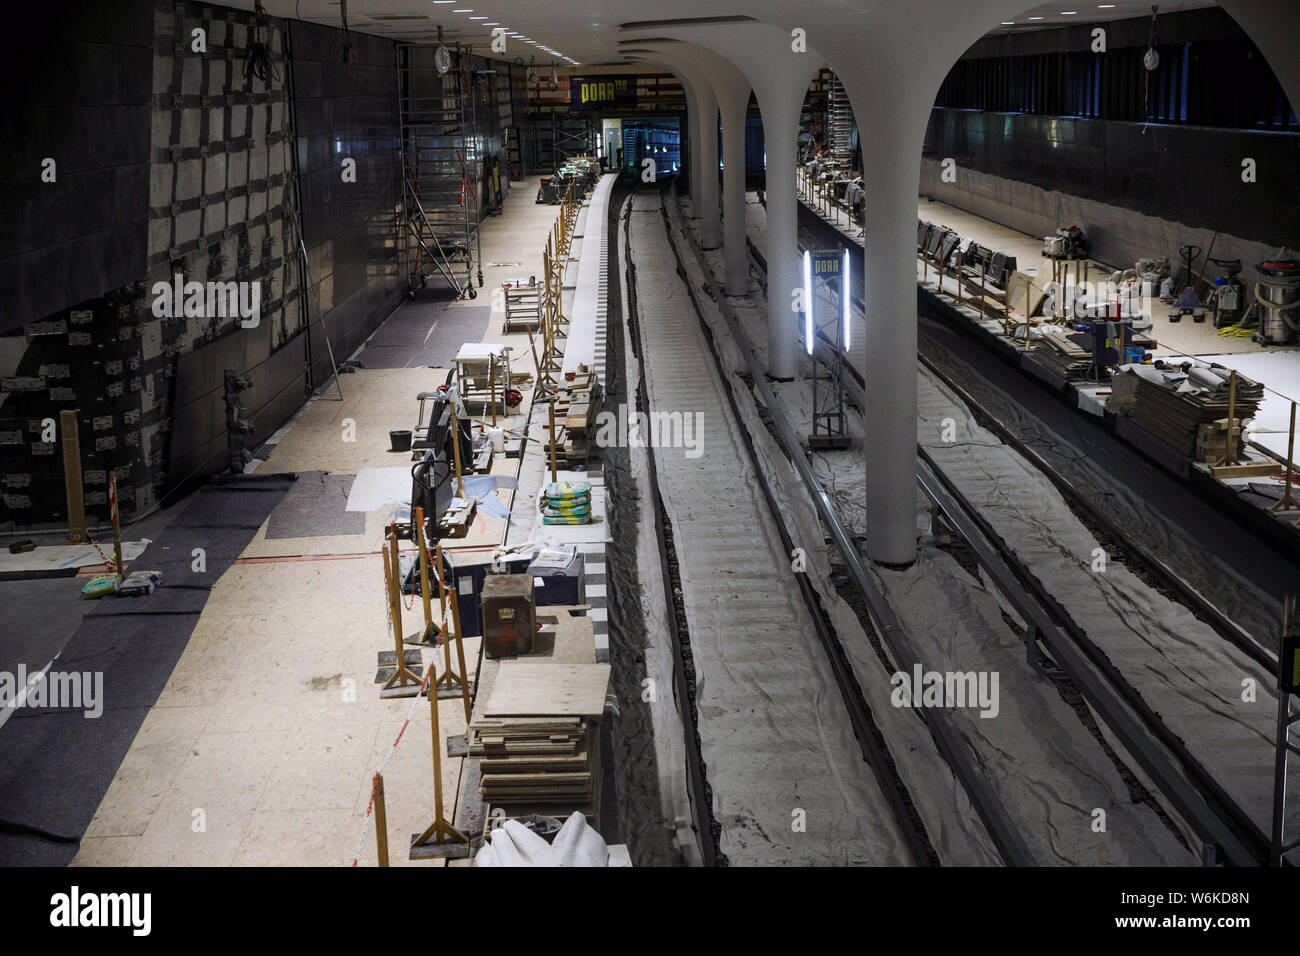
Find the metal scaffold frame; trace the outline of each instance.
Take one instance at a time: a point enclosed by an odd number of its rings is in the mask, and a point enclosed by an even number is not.
[[[458,297],[475,298],[474,278],[483,286],[478,185],[482,181],[483,151],[476,100],[466,59],[469,54],[457,45],[449,50],[452,65],[445,72],[438,69],[435,55],[440,45],[398,45],[398,85],[403,183],[404,256],[409,295],[426,286],[430,279],[446,281]]]
[[[853,159],[852,135],[855,128],[854,114],[847,94],[838,76],[831,72],[827,92],[827,114],[828,120],[827,143],[833,162],[847,169],[851,167]]]

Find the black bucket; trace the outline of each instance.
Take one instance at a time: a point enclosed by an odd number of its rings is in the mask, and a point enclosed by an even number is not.
[[[411,449],[412,441],[412,432],[409,430],[392,430],[390,433],[391,450],[395,452],[408,451]]]

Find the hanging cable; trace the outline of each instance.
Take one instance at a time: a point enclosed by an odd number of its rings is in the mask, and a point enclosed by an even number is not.
[[[1158,68],[1160,59],[1156,46],[1158,41],[1157,28],[1158,5],[1153,5],[1151,26],[1149,37],[1148,47],[1143,56],[1143,64],[1145,69],[1144,82],[1144,123],[1142,131],[1144,134],[1151,118],[1150,101],[1150,84],[1151,74]]]
[[[344,64],[351,64],[353,57],[353,47],[349,30],[347,8],[347,0],[340,0],[341,20],[343,36],[342,53],[342,60]]]
[[[255,18],[253,39],[248,48],[244,73],[245,81],[250,75],[255,76],[268,86],[273,82],[278,82],[280,78],[279,72],[268,44],[264,42],[262,33],[265,22],[266,12],[261,0],[255,0]]]

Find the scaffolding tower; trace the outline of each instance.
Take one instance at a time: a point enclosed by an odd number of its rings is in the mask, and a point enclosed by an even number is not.
[[[457,45],[450,49],[450,68],[439,70],[438,45],[400,44],[398,48],[399,106],[403,179],[404,256],[409,295],[426,286],[429,279],[446,281],[458,297],[476,298],[473,280],[477,272],[478,287],[483,286],[478,188],[483,179],[482,137],[478,133],[479,118],[467,54]]]
[[[846,169],[851,168],[854,156],[854,142],[855,118],[846,92],[838,76],[832,72],[830,76],[827,94],[827,116],[828,122],[827,141],[832,161]]]
[[[568,158],[578,156],[596,156],[598,136],[598,122],[590,117],[551,113],[534,113],[530,124],[533,141],[532,169],[545,174],[553,173],[565,164]]]

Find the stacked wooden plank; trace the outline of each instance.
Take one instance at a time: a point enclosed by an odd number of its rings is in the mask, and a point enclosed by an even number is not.
[[[469,755],[480,760],[480,793],[489,805],[502,808],[510,817],[538,813],[562,818],[578,809],[594,822],[599,816],[601,787],[600,728],[609,678],[608,664],[566,664],[545,660],[522,659],[502,663],[494,678],[488,701],[470,725],[468,736]]]
[[[1067,379],[1087,378],[1092,372],[1092,352],[1073,340],[1067,333],[1057,332],[1047,332],[1036,341],[1033,353],[1034,360]]]
[[[592,445],[594,419],[598,403],[595,397],[597,383],[594,372],[580,370],[573,379],[564,381],[557,389],[555,401],[555,414],[557,425],[557,467],[570,469],[576,466],[586,466]]]
[[[480,791],[486,802],[498,807],[519,804],[539,805],[555,803],[574,804],[569,810],[599,802],[600,771],[598,723],[576,718],[539,717],[481,718],[471,725],[469,736],[469,755],[480,759]]]
[[[1136,397],[1130,416],[1135,424],[1185,455],[1194,456],[1199,427],[1229,417],[1229,385],[1225,370],[1193,368],[1188,378],[1177,385],[1165,384],[1143,377],[1137,379]],[[1237,381],[1233,417],[1244,419],[1253,418],[1263,397],[1263,386],[1240,375]]]

